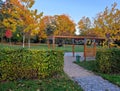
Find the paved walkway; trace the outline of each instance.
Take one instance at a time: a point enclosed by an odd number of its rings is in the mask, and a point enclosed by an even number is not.
[[[117,86],[110,83],[106,80],[105,80],[99,76],[97,76],[93,73],[84,69],[76,64],[73,63],[74,60],[75,62],[75,57],[70,56],[66,55],[64,57],[64,70],[67,75],[76,82],[82,87],[84,91],[120,91],[120,88]]]

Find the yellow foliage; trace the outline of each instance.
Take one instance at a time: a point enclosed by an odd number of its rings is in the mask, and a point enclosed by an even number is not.
[[[94,21],[94,27],[95,25],[94,30],[94,31],[98,31],[96,32],[104,37],[106,37],[106,34],[109,33],[110,34],[110,38],[114,39],[112,40],[119,39],[120,39],[119,36],[120,36],[119,31],[120,33],[120,25],[119,27],[120,23],[120,19],[119,14],[120,16],[120,9],[119,11],[116,7],[116,3],[113,4],[111,9],[105,8],[104,12],[98,14]]]
[[[109,44],[110,48],[114,47],[118,47],[118,45],[116,44],[111,43]]]

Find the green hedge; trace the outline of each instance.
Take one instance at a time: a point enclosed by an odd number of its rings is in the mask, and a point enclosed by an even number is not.
[[[16,49],[0,49],[0,79],[3,80],[9,80],[24,79],[41,78],[50,77],[50,76],[58,74],[62,72],[63,70],[63,53],[62,51],[58,51],[52,50],[46,51],[36,50],[20,49],[14,50]]]
[[[96,57],[99,70],[104,73],[116,73],[114,74],[119,73],[120,73],[120,49],[107,49],[105,50],[106,49],[97,51]]]

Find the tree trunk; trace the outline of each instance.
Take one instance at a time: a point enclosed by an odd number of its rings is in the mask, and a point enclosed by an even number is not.
[[[3,35],[1,35],[1,44],[3,44]]]
[[[28,37],[28,48],[30,48],[30,34]]]
[[[9,41],[11,47],[11,38],[9,38]]]
[[[23,48],[25,47],[25,43],[24,45],[25,41],[25,34],[23,34]]]
[[[3,44],[3,29],[2,31],[1,34],[2,32],[1,37],[1,44]]]

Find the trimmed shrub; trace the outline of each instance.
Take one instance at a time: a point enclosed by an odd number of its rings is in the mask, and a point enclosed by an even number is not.
[[[52,50],[46,51],[36,50],[20,49],[14,50],[16,49],[10,49],[6,48],[8,49],[0,49],[0,76],[1,80],[9,80],[24,79],[41,78],[49,77],[53,75],[61,73],[63,70],[63,53],[62,51],[58,51]]]
[[[99,66],[98,67],[101,72],[106,73],[119,73],[120,71],[120,49],[117,49],[113,48],[115,49],[111,49],[101,50],[97,51],[96,57],[97,61],[97,63]]]

